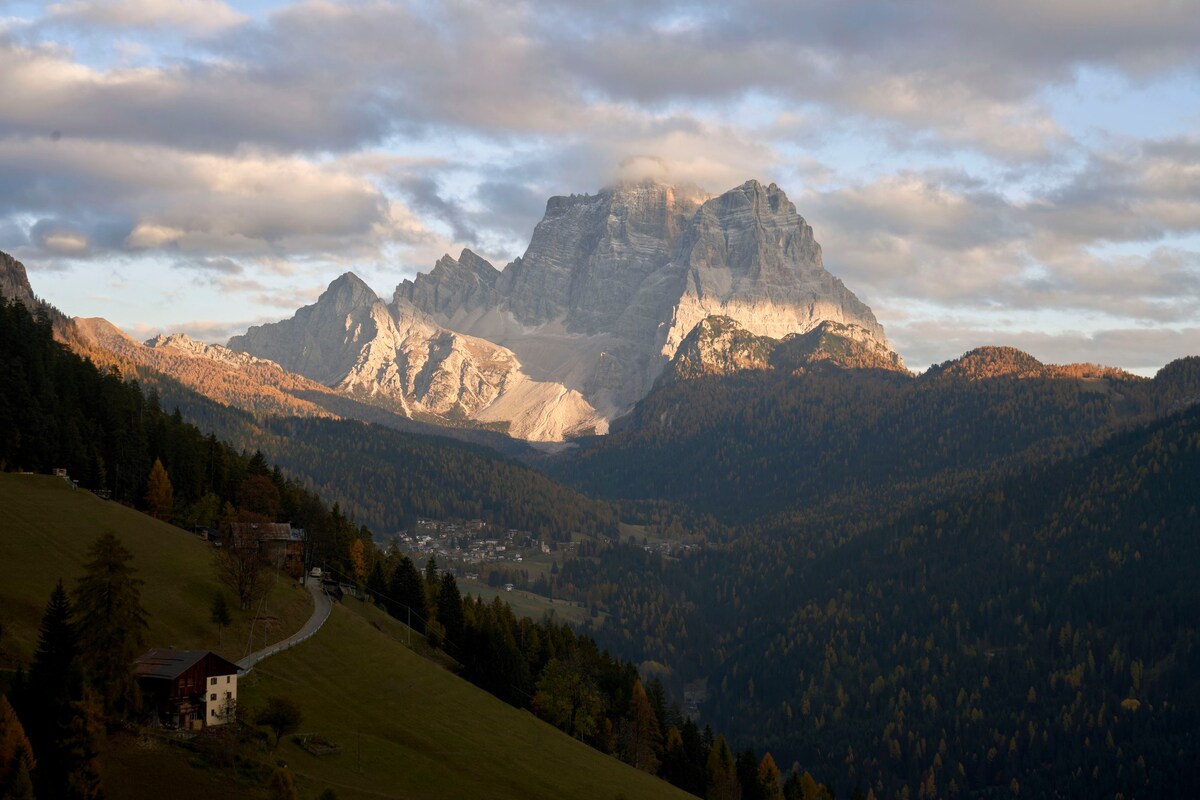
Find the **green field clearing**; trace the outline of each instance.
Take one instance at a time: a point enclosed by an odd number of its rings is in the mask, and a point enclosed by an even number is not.
[[[285,695],[299,702],[305,713],[303,732],[316,732],[343,748],[340,754],[315,758],[287,739],[270,758],[286,761],[308,798],[331,786],[340,798],[405,797],[488,798],[689,798],[675,788],[567,737],[525,711],[507,705],[402,646],[407,629],[394,620],[353,600],[336,606],[330,620],[318,636],[261,664],[241,688],[242,703],[250,707],[263,704],[268,695]]]
[[[485,603],[490,603],[495,597],[499,597],[510,605],[517,617],[529,617],[538,621],[551,612],[556,620],[580,624],[590,619],[588,609],[582,604],[560,599],[551,600],[540,595],[516,589],[510,592],[506,591],[501,587],[491,587],[481,581],[471,580],[459,580],[460,592],[465,596],[480,596]],[[597,623],[603,618],[597,618]]]
[[[69,591],[83,571],[89,545],[106,530],[113,530],[134,555],[132,564],[143,581],[142,601],[149,614],[148,646],[171,646],[188,649],[211,649],[234,661],[247,653],[252,613],[238,611],[232,595],[226,591],[235,623],[220,636],[210,620],[210,608],[219,585],[213,569],[211,545],[186,532],[114,502],[101,500],[85,490],[73,489],[62,479],[36,475],[0,473],[0,561],[6,574],[0,584],[0,621],[4,632],[0,644],[0,668],[12,668],[18,663],[28,664],[37,645],[38,627],[55,582],[61,577]],[[254,626],[253,648],[284,638],[299,629],[313,612],[310,593],[286,577],[271,578],[272,586],[261,616]]]

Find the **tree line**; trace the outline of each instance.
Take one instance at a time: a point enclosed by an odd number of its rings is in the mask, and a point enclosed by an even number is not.
[[[784,779],[769,752],[759,759],[752,746],[735,753],[725,738],[684,715],[677,702],[669,702],[664,684],[655,677],[644,685],[635,666],[600,648],[594,639],[552,619],[518,618],[506,602],[463,599],[453,573],[440,571],[435,558],[430,558],[421,571],[406,554],[376,551],[364,555],[372,561],[358,568],[367,597],[453,658],[466,679],[513,706],[528,709],[563,732],[700,797],[751,800],[755,799],[822,800],[833,795],[808,773],[795,768]]]

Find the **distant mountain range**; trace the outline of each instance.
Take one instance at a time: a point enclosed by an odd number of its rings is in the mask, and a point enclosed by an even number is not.
[[[252,328],[229,342],[230,348],[265,358],[327,386],[390,404],[406,415],[495,425],[520,438],[551,441],[582,433],[600,433],[647,393],[698,322],[717,316],[730,319],[753,335],[775,339],[808,332],[828,321],[899,369],[904,366],[869,308],[824,268],[814,234],[779,187],[750,181],[717,197],[661,184],[624,184],[590,195],[552,198],[525,254],[500,270],[470,251],[440,259],[431,272],[400,283],[388,305],[351,273],[338,277],[314,305],[300,309],[290,320]]]
[[[352,272],[335,279],[317,301],[280,322],[253,327],[221,347],[174,334],[138,343],[104,320],[54,318],[59,337],[98,362],[130,372],[151,368],[214,400],[259,414],[351,418],[408,430],[453,429],[453,435],[496,446],[500,437],[547,442],[606,432],[656,386],[745,371],[875,370],[910,375],[870,309],[825,268],[812,230],[779,187],[751,181],[713,198],[693,188],[647,183],[620,184],[591,195],[552,197],[525,253],[500,270],[470,251],[441,258],[429,273],[402,280],[387,303]],[[1116,378],[1120,371],[1096,367],[1048,367],[1020,352],[995,347],[931,369],[928,376],[1042,376]],[[34,307],[37,302],[20,262],[0,253],[0,292]]]

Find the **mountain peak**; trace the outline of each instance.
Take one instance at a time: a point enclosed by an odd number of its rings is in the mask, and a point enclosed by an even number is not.
[[[24,265],[7,253],[0,251],[0,296],[7,300],[15,300],[23,304],[32,313],[36,313],[39,304],[33,293]]]
[[[441,257],[428,274],[420,273],[412,280],[405,279],[397,287],[393,295],[393,308],[398,309],[401,305],[409,304],[428,314],[443,314],[450,316],[459,311],[470,311],[485,305],[490,301],[494,287],[501,274],[492,264],[465,247],[457,260],[446,254]]]
[[[326,290],[319,297],[317,303],[322,306],[331,305],[337,310],[345,312],[371,305],[380,300],[374,290],[353,272],[347,271],[329,284]]]
[[[736,320],[725,316],[709,316],[694,326],[685,338],[660,378],[660,384],[750,370],[776,370],[789,373],[802,372],[812,368],[873,369],[908,374],[895,353],[875,340],[864,327],[825,320],[807,332],[790,334],[781,340],[755,335]]]
[[[1044,364],[1030,354],[1010,346],[982,346],[969,351],[959,358],[931,366],[927,374],[932,377],[943,376],[963,377],[970,380],[1000,377],[1045,377],[1048,370]]]

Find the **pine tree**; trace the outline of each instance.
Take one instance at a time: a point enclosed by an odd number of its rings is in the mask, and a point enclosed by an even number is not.
[[[167,472],[160,459],[156,458],[154,462],[149,475],[145,500],[149,514],[160,520],[166,521],[171,519],[174,509],[173,488]]]
[[[660,762],[659,757],[662,747],[662,741],[657,719],[651,704],[640,680],[635,681],[628,714],[622,722],[620,739],[622,759],[638,769],[653,774],[657,773]]]
[[[72,717],[72,704],[82,696],[83,682],[76,628],[72,621],[73,609],[60,579],[51,595],[40,625],[38,644],[28,678],[28,691],[14,696],[18,703],[17,714],[28,722],[26,730],[41,768],[34,773],[34,785],[40,797],[60,797],[66,794],[65,781],[69,758],[61,733]]]
[[[384,574],[383,560],[377,557],[372,566],[367,581],[368,596],[371,601],[385,609],[390,615],[395,613],[387,597],[388,593],[388,583]]]
[[[747,749],[738,754],[735,765],[742,800],[764,800],[764,796],[758,775],[759,761],[753,749]]]
[[[708,776],[708,789],[707,796],[708,800],[740,800],[740,788],[733,754],[724,737],[718,735],[709,754],[707,766]]]
[[[90,683],[96,689],[106,721],[120,721],[139,707],[140,697],[134,671],[134,663],[143,646],[147,625],[146,612],[140,603],[140,588],[143,582],[135,576],[131,565],[132,555],[111,531],[102,535],[91,547],[89,561],[74,593],[74,602],[78,623],[80,653]]]
[[[0,797],[4,800],[31,800],[33,796],[31,773],[36,765],[32,746],[21,723],[6,696],[0,695]]]
[[[30,691],[36,703],[44,707],[54,699],[64,697],[68,687],[68,677],[79,650],[78,637],[72,620],[73,608],[60,578],[50,597],[40,625],[38,646],[35,652],[29,676]]]
[[[453,575],[448,572],[442,576],[437,601],[437,620],[444,627],[445,637],[455,655],[461,657],[461,650],[465,625],[463,607],[460,593]]]
[[[408,623],[411,615],[412,628],[419,633],[425,633],[425,621],[428,616],[424,584],[419,572],[409,557],[403,556],[393,573],[388,593],[394,600],[396,604],[395,616],[402,622]]]

